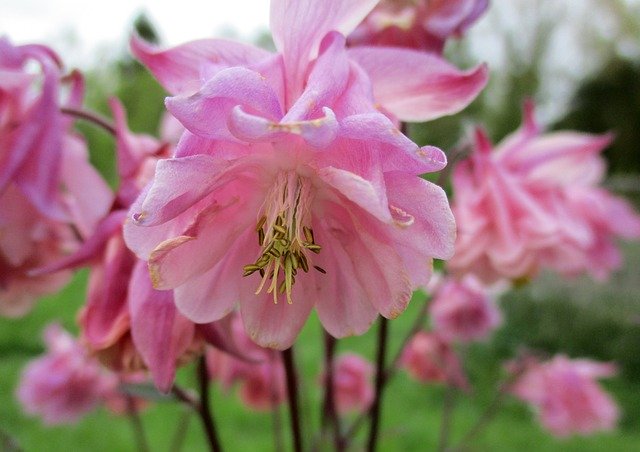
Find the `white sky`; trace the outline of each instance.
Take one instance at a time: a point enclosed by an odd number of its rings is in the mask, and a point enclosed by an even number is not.
[[[37,42],[44,43],[54,48],[68,65],[86,67],[100,60],[107,48],[123,49],[134,18],[144,10],[158,28],[165,43],[172,45],[235,30],[243,40],[253,40],[260,31],[268,28],[269,0],[181,0],[175,1],[159,0],[0,0],[0,35],[8,35],[14,44]]]

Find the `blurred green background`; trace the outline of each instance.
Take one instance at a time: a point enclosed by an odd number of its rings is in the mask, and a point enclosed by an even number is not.
[[[563,352],[571,356],[618,362],[620,375],[603,383],[621,406],[623,414],[618,431],[581,438],[556,439],[542,431],[529,409],[511,400],[469,449],[481,451],[630,451],[640,449],[640,244],[623,244],[626,265],[605,284],[597,284],[586,278],[567,280],[546,273],[531,284],[508,293],[501,301],[506,324],[490,341],[465,349],[466,367],[474,389],[467,397],[459,397],[453,420],[453,438],[460,437],[492,400],[503,362],[524,346],[550,353]],[[492,11],[488,27],[493,29],[505,63],[492,68],[492,79],[486,91],[463,113],[424,124],[411,125],[410,132],[417,142],[452,149],[472,124],[483,123],[496,142],[519,125],[522,98],[533,97],[540,105],[543,118],[553,129],[566,128],[594,132],[615,131],[617,140],[605,153],[610,165],[608,187],[638,202],[640,194],[640,57],[625,44],[631,36],[640,42],[639,9],[621,1],[592,1],[611,15],[607,34],[588,21],[582,26],[585,39],[579,58],[587,60],[585,73],[560,75],[549,66],[558,53],[554,31],[560,27],[550,1],[522,3],[528,27],[510,23],[510,15]],[[75,314],[83,302],[86,274],[83,270],[64,291],[39,303],[31,314],[21,319],[0,319],[0,450],[54,451],[67,449],[93,451],[134,450],[133,434],[127,420],[101,410],[72,426],[47,428],[36,419],[23,416],[13,397],[19,374],[26,362],[43,351],[40,334],[45,325],[55,319],[76,333]],[[400,372],[390,385],[384,401],[381,450],[434,450],[437,444],[443,401],[442,387],[417,385]],[[107,98],[117,96],[125,103],[132,131],[157,134],[165,93],[140,65],[124,54],[119,59],[87,72],[87,106],[109,117]],[[213,397],[214,411],[226,451],[273,450],[273,416],[245,410],[232,392],[224,395],[215,387]],[[198,419],[188,416],[183,408],[171,402],[157,402],[145,411],[142,417],[153,451],[173,450],[177,431],[187,429],[183,450],[205,450]],[[319,322],[313,317],[308,323],[295,352],[304,378],[303,415],[309,435],[318,427],[320,391],[316,384],[322,360]],[[87,139],[94,163],[114,186],[113,138],[84,122],[77,127]],[[447,46],[447,56],[461,67],[470,67],[482,56],[469,38]],[[420,303],[413,303],[405,314],[390,324],[393,353],[410,327]],[[355,349],[373,361],[375,333],[340,341],[339,350]],[[136,25],[140,33],[152,40],[158,39],[154,26],[141,16]],[[181,370],[179,379],[187,386],[192,382],[192,365]],[[567,87],[560,96],[553,88],[561,78]],[[266,34],[262,44],[270,45]]]

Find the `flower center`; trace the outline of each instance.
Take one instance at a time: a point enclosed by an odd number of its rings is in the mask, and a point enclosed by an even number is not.
[[[286,294],[287,303],[292,304],[291,292],[298,270],[309,272],[309,252],[319,254],[322,247],[315,243],[314,234],[310,226],[311,215],[309,210],[312,194],[309,181],[294,172],[278,173],[275,183],[267,194],[261,216],[257,222],[256,227],[261,252],[255,263],[243,266],[245,277],[258,271],[262,279],[255,293],[259,294],[267,286],[267,293],[273,293],[273,302],[277,304],[279,294]],[[327,272],[315,264],[315,269],[321,273]]]

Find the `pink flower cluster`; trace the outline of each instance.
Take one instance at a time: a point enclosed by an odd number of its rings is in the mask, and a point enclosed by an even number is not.
[[[372,384],[372,377],[374,373],[374,368],[372,364],[357,354],[351,353],[347,353],[338,357],[334,363],[333,374],[333,381],[334,401],[336,409],[338,413],[346,413],[354,411],[359,412],[364,412],[370,408],[374,398],[374,390]]]
[[[121,397],[117,393],[118,377],[114,374],[104,371],[96,360],[88,355],[85,349],[57,324],[52,324],[46,329],[44,336],[48,351],[46,355],[30,362],[23,372],[17,396],[25,411],[30,414],[41,416],[45,424],[57,424],[74,422],[106,401]]]
[[[556,436],[565,436],[573,434],[587,434],[602,430],[610,430],[614,428],[619,415],[618,409],[615,403],[597,384],[594,380],[615,375],[615,366],[584,359],[578,360],[570,360],[566,356],[560,355],[547,362],[540,362],[532,358],[524,362],[524,369],[517,369],[521,374],[511,388],[511,392],[517,397],[530,404],[537,412],[544,427]]]
[[[70,130],[71,122],[60,113],[61,106],[76,107],[81,103],[83,92],[82,77],[76,72],[63,78],[58,57],[47,47],[36,45],[13,46],[6,38],[0,38],[0,158],[0,314],[12,316],[24,315],[38,297],[60,290],[70,275],[62,273],[35,276],[30,273],[35,269],[51,263],[77,247],[77,238],[89,235],[111,202],[109,189],[89,163],[84,141]],[[26,69],[34,62],[38,68],[37,73]]]
[[[626,201],[612,195],[599,186],[604,176],[605,166],[600,154],[611,140],[609,135],[602,136],[566,131],[542,134],[533,116],[533,107],[530,103],[525,106],[524,125],[516,132],[507,138],[494,150],[483,131],[478,128],[472,156],[457,166],[453,178],[454,195],[453,208],[458,225],[456,253],[447,266],[455,275],[471,273],[487,283],[503,279],[517,280],[531,278],[542,268],[550,268],[564,275],[575,275],[586,272],[598,279],[604,279],[622,263],[614,240],[619,237],[631,239],[640,237],[640,218]]]

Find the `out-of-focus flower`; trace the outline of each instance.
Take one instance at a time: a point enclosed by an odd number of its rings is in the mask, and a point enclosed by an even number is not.
[[[468,276],[461,280],[449,279],[444,281],[435,294],[429,309],[434,329],[438,334],[450,341],[459,341],[466,342],[480,340],[486,337],[501,324],[501,314],[489,292],[474,276]]]
[[[209,348],[206,355],[209,374],[212,379],[219,381],[223,388],[228,390],[235,384],[240,384],[239,395],[244,404],[256,410],[268,410],[283,402],[286,397],[286,393],[284,369],[278,354],[271,350],[260,347],[248,338],[244,331],[241,319],[238,315],[232,314],[230,320],[232,338],[235,350],[241,351],[242,356],[236,356],[215,348]]]
[[[278,349],[290,347],[314,305],[325,328],[336,337],[365,332],[379,313],[393,319],[405,309],[413,289],[429,280],[432,257],[448,258],[454,226],[443,190],[416,176],[442,168],[447,163],[441,151],[431,147],[420,148],[400,133],[389,118],[378,112],[377,105],[400,119],[415,117],[426,119],[459,110],[474,98],[487,79],[484,67],[464,74],[433,56],[407,50],[381,49],[345,49],[345,38],[334,30],[348,32],[377,2],[353,2],[336,0],[320,2],[272,1],[271,23],[278,54],[227,41],[198,41],[161,52],[133,39],[133,51],[175,97],[167,99],[168,109],[188,130],[179,142],[174,158],[159,162],[153,182],[131,208],[132,220],[124,227],[127,244],[140,258],[148,260],[154,288],[173,289],[178,309],[195,322],[210,322],[224,317],[238,302],[247,333],[260,345]],[[421,65],[414,59],[432,58],[434,64]],[[407,68],[400,79],[394,75],[399,66]]]
[[[459,274],[473,273],[486,283],[505,278],[515,280],[534,276],[540,268],[549,267],[565,275],[575,275],[586,272],[599,279],[605,278],[620,265],[621,259],[614,240],[618,237],[640,238],[640,218],[628,203],[597,186],[604,176],[604,161],[600,155],[612,137],[570,132],[556,132],[542,135],[534,119],[532,104],[526,104],[524,125],[493,150],[484,132],[478,130],[472,156],[457,166],[453,176],[454,196],[453,208],[458,226],[458,237],[455,256],[448,264],[450,271]]]
[[[333,389],[334,393],[334,401],[337,412],[344,413],[355,411],[364,412],[369,408],[374,398],[374,390],[371,381],[372,376],[374,372],[374,368],[372,364],[360,356],[352,353],[340,355],[334,363],[333,376],[334,385]]]
[[[88,356],[85,349],[58,325],[52,324],[46,330],[44,336],[48,351],[46,355],[30,362],[24,370],[17,392],[17,396],[23,408],[28,414],[40,416],[46,424],[60,424],[74,422],[101,404],[106,396],[116,390],[118,380],[115,375],[103,371],[96,360]]]
[[[489,0],[383,0],[378,5],[355,30],[349,37],[349,45],[358,45],[396,46],[441,53],[448,38],[452,36],[459,37],[484,13],[489,4]]]
[[[176,367],[188,361],[203,350],[206,337],[212,333],[210,325],[197,326],[177,312],[171,292],[153,290],[145,263],[139,260],[125,246],[122,235],[122,228],[126,215],[126,210],[152,175],[158,160],[168,156],[172,147],[149,136],[132,134],[127,127],[125,113],[120,103],[114,99],[111,104],[116,124],[117,154],[117,165],[120,184],[112,210],[100,223],[95,232],[76,253],[45,269],[47,271],[89,265],[91,269],[87,293],[87,301],[79,316],[82,340],[104,364],[115,371],[129,374],[148,369],[157,387],[164,391],[169,390],[174,379]]]
[[[413,337],[402,352],[401,364],[413,378],[422,383],[436,383],[441,382],[461,388],[467,388],[468,384],[460,363],[450,343],[435,333],[420,331]]]
[[[36,45],[13,46],[5,37],[0,39],[0,314],[13,316],[25,314],[38,297],[57,291],[68,280],[68,273],[34,276],[30,272],[38,267],[49,264],[77,247],[77,235],[87,237],[107,210],[112,200],[108,187],[89,163],[84,141],[70,131],[71,121],[60,113],[60,106],[78,106],[82,98],[83,85],[81,76],[76,72],[62,78],[58,57],[47,47]],[[35,62],[40,70],[35,72],[28,68]],[[61,94],[66,87],[66,97]]]
[[[594,380],[598,378],[609,377],[615,374],[615,366],[608,363],[601,363],[585,359],[571,360],[565,356],[559,355],[549,361],[541,363],[534,359],[528,359],[522,372],[511,388],[511,392],[517,397],[530,404],[538,413],[542,425],[554,435],[563,436],[574,434],[589,434],[597,431],[613,429],[619,416],[617,405]]]

